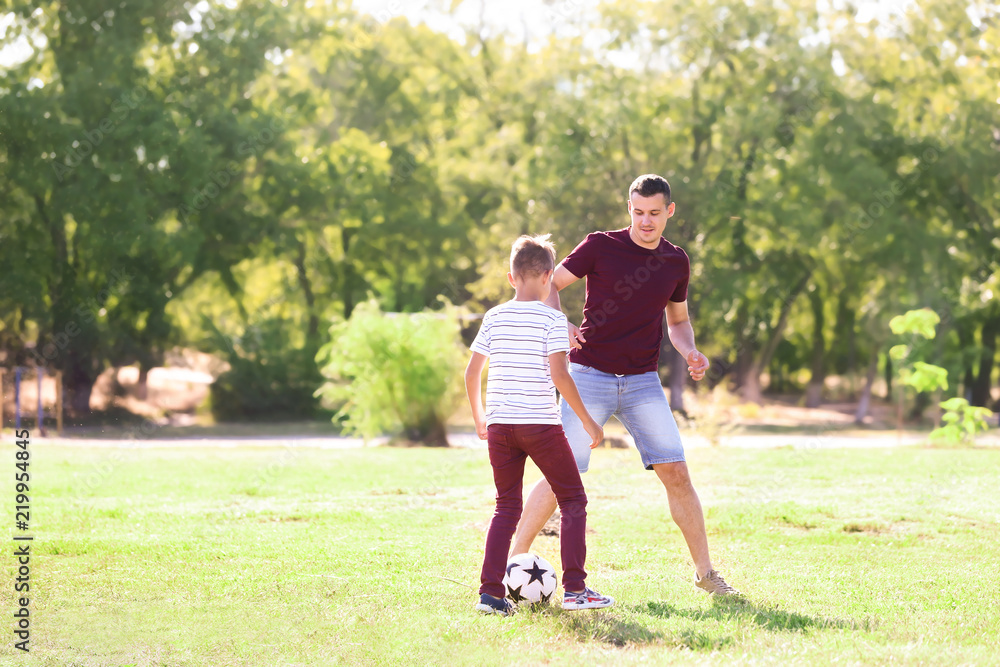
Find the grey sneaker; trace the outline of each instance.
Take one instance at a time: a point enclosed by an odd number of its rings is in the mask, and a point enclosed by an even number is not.
[[[744,597],[742,593],[728,584],[723,578],[719,572],[713,569],[708,572],[705,576],[700,578],[696,575],[695,582],[696,586],[710,593],[719,596],[730,596],[739,598]]]
[[[589,588],[585,588],[583,592],[578,593],[564,592],[563,609],[571,611],[577,610],[605,608],[613,606],[615,601],[611,597],[602,595]]]

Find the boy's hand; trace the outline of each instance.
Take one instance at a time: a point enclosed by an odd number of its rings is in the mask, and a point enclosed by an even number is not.
[[[571,322],[568,322],[568,331],[569,343],[573,349],[581,349],[586,340],[577,326]]]
[[[603,429],[596,421],[591,418],[587,423],[584,423],[584,427],[586,431],[592,438],[592,442],[589,448],[594,449],[600,445],[604,438],[604,434]]]
[[[476,420],[476,431],[478,436],[480,440],[487,440],[488,436],[488,427],[485,421]]]

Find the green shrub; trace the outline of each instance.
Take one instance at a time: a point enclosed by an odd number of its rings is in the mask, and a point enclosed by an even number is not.
[[[987,420],[992,415],[992,411],[983,407],[971,406],[965,398],[954,397],[941,403],[941,407],[947,412],[941,417],[945,425],[934,430],[929,436],[933,439],[940,440],[953,444],[968,444],[974,441],[976,433],[986,431],[989,427]]]
[[[445,422],[456,407],[464,386],[460,374],[467,353],[460,340],[458,318],[454,313],[384,314],[373,301],[357,306],[348,322],[331,326],[331,341],[320,350],[316,358],[322,373],[328,380],[316,393],[328,401],[345,402],[338,416],[345,417],[344,430],[369,438],[384,433],[402,433],[407,439],[433,445],[447,445]]]
[[[219,421],[264,421],[317,418],[322,412],[314,392],[322,381],[314,359],[314,349],[294,347],[289,340],[288,321],[275,318],[262,321],[247,329],[243,336],[235,339],[228,338],[212,326],[216,345],[225,353],[230,369],[217,378],[211,387],[212,416]]]

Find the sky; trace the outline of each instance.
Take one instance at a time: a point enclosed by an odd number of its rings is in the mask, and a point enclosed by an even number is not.
[[[574,31],[567,19],[578,13],[595,11],[599,0],[353,0],[354,7],[383,23],[403,15],[412,23],[424,23],[433,29],[448,34],[461,42],[465,36],[464,25],[477,25],[481,23],[493,29],[509,31],[521,41],[527,36],[529,44],[553,34],[566,37]],[[0,16],[0,67],[8,67],[24,60],[31,55],[31,45],[26,37],[22,36],[15,40],[5,40],[6,33],[13,20],[12,13]],[[881,21],[904,12],[916,0],[856,0],[858,11],[857,19],[863,23],[875,17]],[[609,54],[614,64],[624,66],[634,65],[627,53]],[[608,37],[607,33],[597,31],[587,36],[586,42],[595,47]],[[234,6],[237,0],[223,0],[227,6]],[[453,15],[448,12],[449,6],[456,6]],[[824,5],[831,0],[817,0]],[[45,48],[42,42],[38,47]]]

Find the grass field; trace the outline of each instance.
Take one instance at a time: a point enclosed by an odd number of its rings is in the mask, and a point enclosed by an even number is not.
[[[689,450],[689,463],[703,501],[716,566],[751,598],[746,604],[715,603],[691,584],[693,572],[679,532],[667,516],[665,496],[652,474],[641,469],[635,451],[599,449],[585,479],[590,500],[588,583],[619,600],[611,611],[568,613],[552,608],[503,619],[473,612],[484,535],[492,509],[491,477],[485,450],[373,448],[340,451],[286,446],[205,448],[192,441],[178,447],[121,448],[37,443],[32,448],[32,519],[35,536],[31,575],[32,652],[15,651],[10,630],[0,650],[0,663],[26,665],[192,665],[825,664],[1000,664],[1000,451],[993,449],[748,450],[705,447]],[[7,581],[1,597],[10,624],[16,563],[10,554],[1,562]],[[558,539],[542,536],[535,550],[558,566]]]

